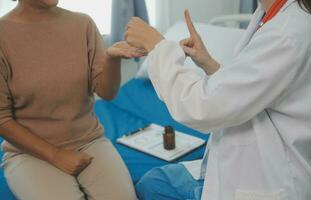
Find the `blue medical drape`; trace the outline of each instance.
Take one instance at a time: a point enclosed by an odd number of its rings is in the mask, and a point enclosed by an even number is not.
[[[133,16],[141,17],[144,21],[148,22],[149,21],[148,16],[145,0],[113,0],[112,3],[112,20],[110,41],[110,45],[114,44],[116,42],[120,41],[124,39],[124,32],[126,25]]]

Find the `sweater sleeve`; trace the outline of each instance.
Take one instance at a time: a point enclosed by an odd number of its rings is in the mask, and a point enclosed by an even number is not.
[[[5,58],[2,52],[0,50],[0,125],[12,119],[13,118],[12,111],[12,98],[9,90],[8,83],[8,78],[9,76],[7,63]]]
[[[103,67],[105,64],[105,55],[106,47],[103,38],[98,29],[94,21],[89,17],[89,21],[87,33],[87,39],[88,45],[87,43],[88,49],[88,56],[90,71],[90,78],[89,76],[92,93],[96,91],[96,87],[97,79],[102,72],[103,71]]]

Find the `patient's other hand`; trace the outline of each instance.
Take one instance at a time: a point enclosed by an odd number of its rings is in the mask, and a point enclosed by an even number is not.
[[[185,17],[188,28],[190,34],[190,38],[185,39],[181,41],[180,40],[180,45],[183,49],[187,56],[190,56],[193,61],[200,67],[209,75],[213,74],[214,73],[219,69],[220,65],[211,57],[202,40],[200,36],[196,30],[193,24],[188,10],[186,10],[185,13]]]
[[[52,160],[50,160],[50,163],[54,166],[66,173],[73,176],[77,176],[91,163],[93,158],[91,157],[87,154],[80,152],[62,149],[57,149],[54,154]]]
[[[161,33],[160,34],[157,30],[150,26],[145,22],[141,19],[137,17],[133,17],[129,23],[128,23],[126,32],[125,33],[125,38],[127,42],[131,45],[141,49],[145,49],[149,52],[153,50],[156,45],[164,39],[164,38]]]
[[[118,42],[116,43],[111,47],[107,49],[106,53],[109,57],[114,58],[125,58],[125,59],[141,57],[147,55],[147,53],[144,49],[140,49],[132,46],[127,43],[128,42],[123,41],[122,42]]]

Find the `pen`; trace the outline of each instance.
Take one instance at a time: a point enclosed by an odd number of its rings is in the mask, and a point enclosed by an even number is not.
[[[140,128],[125,135],[126,137],[129,136],[134,135],[132,134],[138,133],[138,132],[143,130],[150,126],[151,125],[147,125],[147,126]]]

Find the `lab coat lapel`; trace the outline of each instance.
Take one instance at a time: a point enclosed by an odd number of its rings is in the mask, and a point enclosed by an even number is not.
[[[259,24],[263,17],[265,13],[264,9],[260,1],[258,3],[258,7],[255,12],[251,21],[244,35],[235,49],[235,55],[239,54],[248,44],[253,36],[257,30]],[[286,4],[281,10],[280,12],[282,12],[288,8],[288,6],[289,6],[297,0],[288,0]]]
[[[244,35],[235,49],[235,55],[236,55],[242,51],[248,44],[251,39],[256,31],[258,26],[260,22],[263,17],[264,13],[265,13],[261,3],[259,3],[258,7],[255,12],[249,25]]]
[[[298,0],[287,0],[287,2],[283,8],[282,8],[280,12],[282,12],[286,10],[291,4],[297,1]]]

